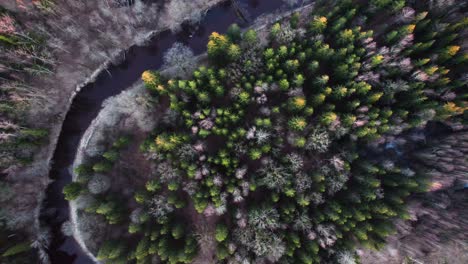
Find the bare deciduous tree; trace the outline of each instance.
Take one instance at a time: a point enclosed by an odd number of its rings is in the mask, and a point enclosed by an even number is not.
[[[172,68],[171,71],[175,77],[180,77],[186,76],[194,70],[196,66],[194,59],[194,54],[192,50],[187,46],[177,41],[164,55],[164,66],[162,67],[168,68]]]

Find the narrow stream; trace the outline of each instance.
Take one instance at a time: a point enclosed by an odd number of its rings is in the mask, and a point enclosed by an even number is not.
[[[242,26],[247,26],[237,15],[229,0],[215,7],[209,11],[201,24],[196,27],[190,26],[184,26],[182,31],[176,35],[167,31],[160,34],[152,40],[148,46],[142,47],[133,47],[127,52],[126,61],[118,66],[113,66],[99,75],[95,82],[84,87],[75,98],[69,111],[66,116],[53,158],[51,171],[49,177],[55,181],[48,186],[42,210],[41,219],[42,224],[49,226],[52,232],[52,238],[49,253],[52,264],[90,264],[94,262],[85,255],[81,248],[73,238],[63,236],[60,229],[63,222],[67,221],[69,217],[69,206],[62,193],[63,187],[72,180],[69,170],[73,162],[80,139],[92,121],[100,111],[102,102],[107,98],[116,95],[131,85],[140,78],[142,72],[148,69],[157,69],[161,66],[163,53],[176,42],[182,42],[191,47],[195,54],[204,53],[209,34],[214,31],[225,32],[230,24],[237,23]],[[278,10],[283,7],[283,0],[241,0],[240,2],[244,9],[248,12],[249,18],[254,19],[263,14]]]

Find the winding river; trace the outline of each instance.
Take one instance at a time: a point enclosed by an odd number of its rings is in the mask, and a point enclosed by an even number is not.
[[[54,181],[47,187],[46,198],[42,206],[41,223],[51,228],[52,239],[49,251],[50,260],[52,264],[88,264],[93,263],[82,250],[75,240],[71,237],[65,237],[61,232],[61,226],[69,217],[69,206],[62,193],[63,187],[71,181],[71,175],[69,171],[72,164],[81,138],[88,127],[100,111],[102,102],[107,98],[115,95],[129,87],[140,78],[142,72],[148,69],[158,69],[162,64],[163,53],[176,42],[182,42],[191,47],[195,54],[204,53],[209,34],[214,31],[225,32],[230,24],[237,23],[244,27],[249,24],[239,17],[239,13],[235,6],[229,0],[209,10],[202,23],[196,26],[184,26],[180,33],[174,34],[168,31],[163,32],[150,41],[148,45],[143,47],[133,46],[126,52],[126,61],[117,66],[113,66],[99,75],[95,82],[84,87],[74,99],[71,107],[66,116],[53,158],[52,166],[49,177]],[[261,15],[284,8],[284,0],[240,0],[240,5],[247,14],[249,19],[255,19]]]

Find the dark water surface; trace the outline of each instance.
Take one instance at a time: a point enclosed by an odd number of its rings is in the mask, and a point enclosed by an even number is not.
[[[73,238],[63,236],[60,230],[61,224],[69,219],[69,206],[62,193],[62,188],[72,180],[69,170],[73,162],[80,139],[100,110],[102,102],[107,98],[116,95],[139,79],[143,71],[150,69],[158,69],[162,64],[162,58],[165,51],[178,41],[183,42],[192,48],[195,54],[199,54],[205,51],[208,38],[212,31],[225,32],[230,24],[235,23],[246,26],[245,22],[239,18],[229,0],[210,10],[200,25],[196,26],[184,26],[180,33],[163,32],[153,39],[147,47],[133,47],[127,52],[125,62],[118,66],[113,66],[99,75],[95,82],[84,87],[75,98],[69,111],[66,116],[54,155],[50,175],[54,182],[50,184],[46,192],[46,198],[43,205],[41,220],[43,224],[49,226],[52,232],[52,240],[49,253],[52,264],[89,264],[94,263],[84,253],[81,248]],[[242,8],[248,12],[248,17],[254,19],[260,15],[274,11],[283,7],[283,0],[240,0]]]

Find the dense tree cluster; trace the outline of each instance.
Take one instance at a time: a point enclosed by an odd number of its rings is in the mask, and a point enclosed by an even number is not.
[[[365,2],[341,1],[337,4],[323,3],[309,16],[292,15],[290,20],[272,25],[268,45],[262,46],[256,31],[251,29],[243,32],[234,24],[225,36],[214,32],[210,37],[207,47],[211,65],[199,67],[189,79],[168,79],[153,71],[146,71],[141,78],[155,97],[169,104],[165,117],[141,148],[157,167],[144,189],[134,195],[139,207],[131,213],[128,233],[138,236],[139,242],[134,246],[123,241],[109,241],[102,246],[97,258],[123,264],[131,258],[142,264],[156,257],[168,263],[190,263],[197,254],[197,237],[189,222],[193,214],[202,214],[205,219],[217,219],[214,234],[217,245],[216,256],[221,263],[263,263],[267,261],[283,263],[354,263],[353,248],[358,244],[379,249],[393,229],[392,221],[396,218],[406,218],[405,201],[409,194],[427,189],[425,176],[405,162],[371,154],[370,145],[385,148],[379,141],[389,135],[397,135],[433,120],[461,121],[466,110],[463,70],[468,58],[460,49],[458,32],[466,28],[466,21],[445,21],[434,13],[405,6],[405,1],[385,1]],[[94,177],[106,172],[118,155],[111,151],[103,155],[106,161],[93,164]],[[109,201],[88,209],[109,216],[109,223],[118,223],[112,216],[114,205]],[[101,179],[90,179],[87,184],[90,193],[106,193],[106,183]],[[83,182],[76,182],[66,187],[65,194],[72,200],[82,193]]]
[[[109,224],[114,224],[121,223],[128,213],[125,208],[120,205],[121,199],[118,198],[118,194],[109,191],[111,184],[111,178],[105,174],[109,172],[120,157],[120,151],[129,144],[130,137],[120,137],[114,142],[109,150],[105,152],[99,157],[94,157],[93,161],[81,164],[74,169],[76,177],[75,181],[64,187],[63,192],[66,200],[74,200],[81,196],[86,213],[95,213],[104,216],[106,220]]]

